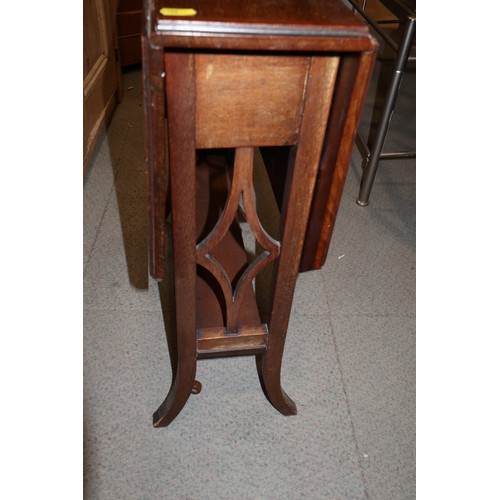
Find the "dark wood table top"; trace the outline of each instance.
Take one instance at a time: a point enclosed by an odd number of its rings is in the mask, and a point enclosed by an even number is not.
[[[348,46],[353,50],[372,50],[374,45],[369,39],[369,32],[365,22],[340,0],[175,0],[146,0],[146,35],[155,46],[210,49],[280,50],[342,50]],[[358,39],[358,42],[343,44],[342,38]],[[332,46],[331,39],[338,40]]]
[[[157,0],[158,30],[188,30],[214,33],[219,32],[239,34],[245,33],[252,34],[268,34],[307,35],[330,34],[344,29],[365,31],[364,23],[358,18],[339,0],[245,0],[241,1],[227,0],[177,0],[173,2],[169,0]],[[176,9],[189,9],[184,12],[180,10],[168,10],[175,5]]]

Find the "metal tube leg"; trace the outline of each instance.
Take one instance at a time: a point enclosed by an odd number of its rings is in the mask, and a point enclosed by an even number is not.
[[[416,19],[409,17],[406,21],[404,34],[396,57],[393,74],[384,106],[380,122],[368,163],[363,171],[359,194],[356,203],[361,206],[367,206],[376,173],[392,115],[408,57],[411,49],[416,25]]]

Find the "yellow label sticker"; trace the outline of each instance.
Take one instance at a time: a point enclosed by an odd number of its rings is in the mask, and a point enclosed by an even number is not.
[[[175,16],[179,17],[186,16],[194,16],[198,13],[195,9],[191,8],[171,8],[165,7],[160,9],[159,13],[165,16]]]

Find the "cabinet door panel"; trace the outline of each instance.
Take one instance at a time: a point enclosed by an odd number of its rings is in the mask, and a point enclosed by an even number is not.
[[[119,76],[119,68],[115,55],[115,31],[111,7],[107,0],[84,0],[83,5],[83,105],[83,149],[84,173],[99,138],[116,105],[120,87]]]

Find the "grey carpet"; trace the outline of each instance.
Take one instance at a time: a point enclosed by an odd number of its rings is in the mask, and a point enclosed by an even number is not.
[[[261,391],[253,357],[200,360],[197,377],[203,384],[203,392],[191,397],[179,417],[167,428],[153,429],[152,414],[164,399],[172,376],[165,334],[171,327],[171,294],[168,283],[161,288],[148,277],[142,102],[140,70],[124,73],[125,95],[102,142],[84,188],[84,486],[86,499],[383,499],[409,499],[415,497],[415,160],[381,162],[369,207],[361,208],[355,204],[360,178],[360,155],[354,152],[327,262],[322,270],[299,275],[283,362],[283,386],[298,406],[298,416],[282,417],[267,401]],[[387,148],[414,147],[414,74],[405,78]]]

